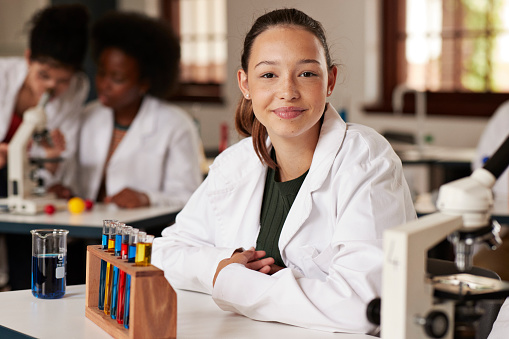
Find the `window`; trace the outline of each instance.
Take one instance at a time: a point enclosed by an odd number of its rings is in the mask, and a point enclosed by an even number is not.
[[[162,17],[170,22],[181,41],[181,76],[179,89],[173,100],[188,101],[221,102],[221,86],[225,80],[226,74],[226,0],[161,0]]]
[[[383,81],[382,102],[375,107],[368,107],[367,111],[392,111],[392,91],[399,83],[405,83],[414,88],[426,91],[428,114],[474,116],[490,116],[502,102],[509,100],[509,0],[382,0],[383,42]],[[404,111],[412,111],[414,96],[407,96]]]

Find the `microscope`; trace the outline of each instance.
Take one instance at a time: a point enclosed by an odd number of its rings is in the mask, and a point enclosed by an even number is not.
[[[469,273],[472,267],[473,245],[481,241],[494,250],[501,242],[498,232],[500,227],[497,222],[491,220],[491,209],[493,205],[493,195],[491,190],[496,180],[509,165],[509,135],[502,145],[481,169],[477,169],[468,177],[445,184],[440,187],[437,203],[438,212],[388,230],[384,231],[384,264],[383,269],[381,314],[376,313],[380,310],[380,299],[375,299],[368,307],[368,317],[372,323],[374,318],[381,318],[381,339],[444,338],[475,338],[472,328],[481,315],[476,305],[479,301],[499,300],[509,296],[509,283],[490,277]],[[452,274],[429,276],[427,264],[427,251],[446,238],[454,245],[456,270]],[[464,335],[456,328],[460,322],[471,326],[469,333]]]
[[[0,199],[0,205],[7,206],[8,211],[15,214],[20,214],[31,215],[43,212],[45,206],[51,204],[58,208],[67,206],[65,200],[58,199],[52,194],[46,192],[44,188],[44,184],[41,178],[37,176],[37,171],[43,168],[45,162],[50,161],[57,161],[60,159],[30,159],[27,148],[31,140],[36,143],[49,139],[48,131],[46,129],[46,118],[45,107],[51,97],[51,92],[45,92],[41,97],[37,105],[24,112],[22,122],[9,144],[8,157],[8,195],[6,199]]]

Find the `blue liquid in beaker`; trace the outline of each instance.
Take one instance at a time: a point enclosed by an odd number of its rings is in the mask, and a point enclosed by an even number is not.
[[[56,299],[61,298],[65,295],[66,281],[66,256],[62,254],[40,254],[42,255],[32,256],[32,280],[31,284],[32,288],[32,293],[35,297],[45,299]]]

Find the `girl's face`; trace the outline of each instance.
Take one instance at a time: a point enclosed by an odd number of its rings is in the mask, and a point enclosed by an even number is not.
[[[122,50],[115,48],[107,48],[101,54],[99,58],[98,67],[95,80],[98,97],[102,104],[116,111],[131,107],[133,105],[139,105],[141,99],[148,89],[148,85],[140,80],[140,72],[138,63],[136,59],[126,54]]]
[[[25,83],[29,88],[37,100],[45,92],[49,90],[53,92],[53,96],[57,97],[64,93],[69,87],[72,78],[75,72],[69,68],[63,67],[56,67],[50,63],[44,63],[27,59],[28,65],[28,71]]]
[[[279,139],[294,140],[301,137],[306,141],[317,141],[320,127],[319,122],[325,108],[326,100],[334,88],[337,72],[336,66],[329,70],[327,64],[324,50],[319,40],[311,33],[301,28],[295,27],[274,27],[260,34],[253,43],[247,71],[239,69],[238,76],[239,86],[245,97],[252,100],[253,110],[258,120],[265,126],[272,141]]]

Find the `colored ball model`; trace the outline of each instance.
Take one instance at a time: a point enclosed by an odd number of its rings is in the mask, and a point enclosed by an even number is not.
[[[88,199],[87,199],[84,201],[85,205],[85,209],[88,211],[92,209],[94,204],[92,200]]]
[[[46,214],[51,215],[55,213],[56,209],[54,205],[50,204],[49,204],[44,207],[44,211]]]
[[[78,197],[74,197],[68,200],[68,209],[70,213],[74,214],[78,214],[82,213],[85,209],[86,208],[84,200]]]

